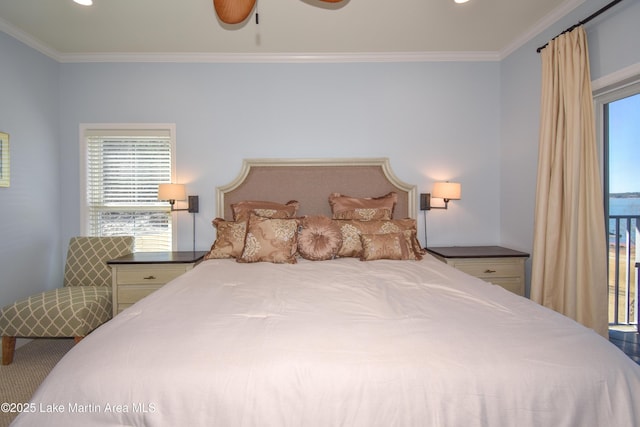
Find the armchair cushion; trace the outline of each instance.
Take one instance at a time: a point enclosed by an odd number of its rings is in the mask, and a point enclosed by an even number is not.
[[[96,328],[111,318],[112,310],[112,296],[110,287],[102,286],[73,286],[55,289],[25,298],[3,308],[0,314],[0,335],[5,336],[30,337],[83,337]]]

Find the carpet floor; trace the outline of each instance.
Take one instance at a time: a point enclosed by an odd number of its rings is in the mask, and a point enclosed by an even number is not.
[[[36,339],[22,346],[15,351],[14,359],[11,365],[4,366],[0,365],[0,403],[28,403],[32,395],[43,380],[57,363],[74,345],[74,339]],[[7,427],[18,414],[14,412],[5,412],[3,409],[0,413],[0,427]]]

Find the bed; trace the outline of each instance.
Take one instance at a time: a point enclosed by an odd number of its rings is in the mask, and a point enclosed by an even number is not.
[[[636,426],[640,424],[640,367],[601,336],[567,318],[512,293],[451,268],[415,247],[415,231],[402,230],[380,244],[378,233],[362,232],[360,256],[330,256],[318,261],[296,256],[253,262],[254,252],[222,242],[219,257],[210,258],[129,308],[82,340],[59,362],[34,395],[26,411],[15,420],[15,426],[367,426]],[[238,179],[217,189],[219,236],[225,224],[234,224],[235,206],[246,201],[272,201],[297,208],[294,218],[281,219],[285,222],[303,217],[331,217],[335,204],[328,206],[328,195],[335,192],[366,204],[364,214],[380,213],[367,204],[394,192],[394,217],[403,225],[416,216],[416,187],[402,183],[391,171],[388,159],[351,159],[347,160],[245,160]],[[282,223],[258,218],[254,209],[245,225],[246,243],[251,233],[265,232],[264,223]],[[337,250],[328,243],[310,254],[320,255]],[[403,259],[391,259],[402,245]],[[353,226],[353,218],[335,220]],[[305,224],[300,223],[297,229],[302,239]],[[235,249],[237,258],[223,257]]]

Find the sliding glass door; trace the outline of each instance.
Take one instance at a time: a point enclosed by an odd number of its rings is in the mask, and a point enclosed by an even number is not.
[[[609,93],[609,100],[600,104],[603,145],[603,160],[605,204],[608,227],[608,239],[609,249],[608,253],[609,321],[611,325],[631,326],[638,324],[638,283],[636,263],[640,261],[640,251],[635,251],[640,234],[640,88],[625,87]]]

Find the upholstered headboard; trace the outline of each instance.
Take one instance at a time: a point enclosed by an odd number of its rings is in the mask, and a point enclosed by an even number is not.
[[[378,197],[394,191],[398,194],[398,200],[394,213],[394,218],[415,218],[417,213],[416,206],[417,195],[415,186],[400,181],[392,171],[387,158],[352,158],[350,159],[248,159],[243,161],[242,168],[237,178],[232,183],[216,188],[217,208],[217,216],[228,220],[232,219],[231,204],[246,200],[259,200],[285,203],[291,200],[297,200],[300,204],[299,215],[311,215],[320,214],[332,216],[328,200],[329,194],[336,192],[355,197]]]

